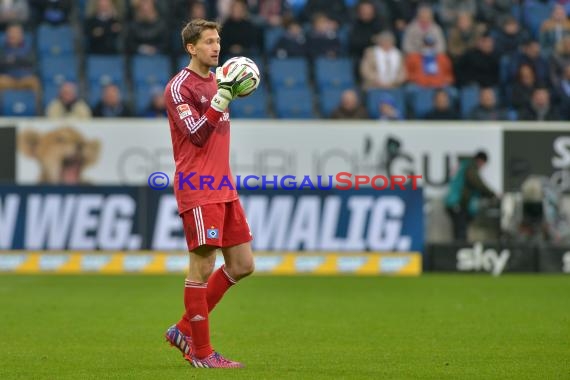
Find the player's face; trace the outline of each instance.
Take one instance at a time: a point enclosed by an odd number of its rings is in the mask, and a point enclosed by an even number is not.
[[[201,64],[205,66],[212,67],[218,66],[219,55],[220,51],[220,38],[218,32],[214,29],[207,29],[202,32],[200,38],[195,45],[192,45],[191,53]]]

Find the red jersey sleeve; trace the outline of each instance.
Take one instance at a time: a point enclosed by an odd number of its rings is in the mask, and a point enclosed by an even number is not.
[[[199,147],[203,147],[216,127],[223,113],[215,110],[210,106],[202,116],[198,111],[191,94],[181,86],[173,83],[165,90],[165,97],[167,112],[171,115],[171,119],[175,125],[182,133],[187,135],[193,144]]]

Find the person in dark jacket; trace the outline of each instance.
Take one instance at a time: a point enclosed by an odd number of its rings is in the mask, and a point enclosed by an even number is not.
[[[487,154],[483,151],[479,151],[470,159],[463,160],[457,172],[451,180],[448,194],[445,200],[447,211],[451,218],[453,223],[453,235],[455,240],[464,242],[467,238],[467,228],[478,210],[477,202],[481,197],[490,198],[497,198],[496,194],[487,186],[480,176],[479,171],[484,167],[488,160]]]
[[[527,108],[521,111],[519,115],[519,120],[536,121],[557,121],[562,120],[561,116],[557,107],[551,104],[550,99],[550,94],[548,89],[540,86],[533,91],[530,104]]]

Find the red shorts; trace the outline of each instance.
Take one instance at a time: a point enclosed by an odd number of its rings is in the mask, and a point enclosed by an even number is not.
[[[181,216],[188,248],[191,251],[202,245],[207,245],[219,247],[228,247],[248,242],[253,239],[244,211],[239,200],[229,202],[209,204],[191,209],[183,213]]]

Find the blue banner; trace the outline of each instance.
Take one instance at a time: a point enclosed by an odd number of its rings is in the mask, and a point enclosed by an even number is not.
[[[31,186],[1,186],[0,191],[0,249],[57,250],[186,250],[186,243],[172,190],[155,191],[147,187]],[[254,237],[253,246],[256,251],[279,251],[398,252],[423,251],[423,201],[422,190],[376,190],[367,188],[358,190],[270,190],[240,191],[241,199]]]

